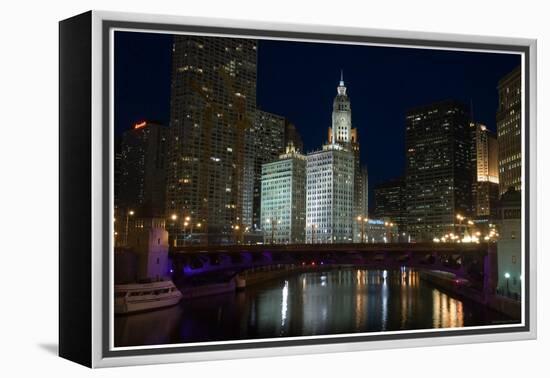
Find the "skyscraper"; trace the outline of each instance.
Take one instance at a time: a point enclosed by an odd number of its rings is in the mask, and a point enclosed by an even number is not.
[[[519,65],[518,67],[502,78],[498,84],[499,103],[496,117],[497,127],[498,151],[499,181],[500,195],[504,194],[511,186],[517,191],[521,191],[521,172],[522,162],[521,139],[521,69]]]
[[[350,103],[342,75],[333,104],[332,126],[329,130],[329,142],[320,150],[307,155],[306,242],[314,243],[345,243],[353,241],[354,213],[360,209],[357,204],[360,200],[355,191],[355,178],[358,167],[360,176],[360,165],[356,164],[354,141],[355,130],[351,128],[351,110]]]
[[[329,143],[337,143],[352,151],[354,158],[353,213],[353,218],[364,217],[368,217],[368,203],[364,203],[365,199],[365,192],[368,198],[368,179],[366,167],[363,169],[360,158],[360,148],[357,128],[352,128],[351,104],[343,78],[343,72],[341,72],[340,82],[337,88],[337,95],[333,101],[332,126],[328,131],[328,139]],[[354,221],[353,226],[354,230],[353,233],[355,241],[360,242],[359,234],[360,224]]]
[[[448,100],[408,110],[406,117],[406,187],[407,226],[410,236],[417,241],[427,241],[446,233],[454,231],[457,215],[470,215],[471,210],[472,184],[473,174],[471,164],[471,134],[469,128],[469,117],[467,107],[456,101]]]
[[[499,194],[498,155],[498,146],[495,134],[484,125],[472,122],[470,125],[473,141],[472,142],[472,157],[473,171],[474,175],[472,188],[473,201],[472,216],[486,218],[495,214],[495,207],[498,200]]]
[[[374,215],[376,218],[388,220],[397,225],[399,232],[402,232],[406,230],[406,207],[405,202],[406,198],[405,181],[402,177],[387,181],[378,185],[374,189],[374,196],[375,208]]]
[[[280,244],[293,243],[305,243],[306,203],[306,158],[296,150],[291,143],[286,149],[285,153],[280,155],[278,160],[263,164],[261,182],[261,227],[264,237],[264,242]]]
[[[167,128],[159,124],[146,121],[134,124],[132,129],[125,131],[122,136],[120,151],[117,163],[117,172],[118,192],[115,200],[117,208],[124,212],[132,210],[140,216],[164,216],[165,197],[166,141]]]
[[[324,145],[322,150],[307,154],[307,170],[306,223],[306,243],[350,243],[353,239],[353,202],[354,192],[353,188],[354,174],[354,160],[353,153],[341,145],[332,143]]]
[[[245,167],[243,193],[243,226],[252,232],[260,228],[261,221],[260,216],[262,165],[269,162],[276,160],[280,154],[284,152],[285,127],[286,119],[281,116],[263,111],[257,109],[253,123],[247,131],[246,138]]]
[[[167,179],[167,215],[178,214],[189,219],[192,224],[201,223],[201,242],[231,242],[233,227],[243,223],[243,192],[245,168],[245,134],[254,122],[256,107],[256,41],[247,39],[192,36],[174,36],[172,60],[171,111]]]

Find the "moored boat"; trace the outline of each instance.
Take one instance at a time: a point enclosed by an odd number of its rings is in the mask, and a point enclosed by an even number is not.
[[[165,280],[146,283],[136,283],[115,285],[115,314],[125,314],[152,310],[175,305],[179,303],[182,297],[182,293],[178,289],[171,280]]]

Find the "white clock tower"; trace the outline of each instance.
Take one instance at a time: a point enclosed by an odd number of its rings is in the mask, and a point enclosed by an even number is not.
[[[343,78],[343,72],[341,72],[341,76],[339,84],[337,88],[337,95],[334,100],[333,105],[331,136],[331,140],[332,144],[336,143],[340,143],[344,144],[352,142],[352,132],[351,113],[350,100],[346,93],[346,89]]]

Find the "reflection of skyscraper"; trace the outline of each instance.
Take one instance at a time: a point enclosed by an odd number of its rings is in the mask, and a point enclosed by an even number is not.
[[[287,148],[285,153],[280,155],[278,160],[264,164],[262,168],[261,189],[261,227],[264,237],[264,242],[270,243],[273,236],[273,243],[304,243],[306,208],[306,157],[300,154],[291,143]]]
[[[444,101],[410,110],[406,116],[406,156],[407,226],[409,234],[416,240],[430,240],[454,229],[457,214],[469,215],[471,208],[471,187],[473,175],[471,167],[471,134],[469,128],[469,117],[467,109],[464,105],[455,101]]]
[[[473,205],[472,212],[475,217],[487,217],[495,214],[495,206],[498,199],[499,182],[498,167],[498,146],[496,136],[482,124],[476,123],[470,123],[473,141],[472,146],[472,160],[474,177],[472,186],[473,192]]]
[[[254,121],[246,135],[245,169],[243,191],[243,226],[251,231],[260,228],[261,183],[262,169],[263,164],[276,160],[280,154],[284,151],[285,118],[265,111],[257,110]]]
[[[341,78],[333,105],[332,126],[329,130],[329,143],[324,146],[322,150],[307,154],[307,164],[306,241],[311,243],[344,243],[353,241],[353,221],[354,212],[357,211],[354,187],[355,173],[357,168],[355,154],[353,136],[355,132],[351,127],[351,109],[343,79]]]
[[[231,239],[232,226],[242,224],[245,156],[245,134],[254,121],[256,106],[256,41],[244,39],[189,36],[174,36],[172,68],[171,118],[168,157],[166,215],[174,213],[190,217],[192,222],[201,222],[204,241],[223,242]]]
[[[498,154],[500,195],[512,187],[517,191],[521,191],[521,169],[522,163],[521,140],[521,67],[517,67],[499,81],[498,86],[499,102],[496,119],[497,123],[497,134],[499,150]]]
[[[124,213],[130,210],[136,211],[138,216],[163,216],[165,200],[165,154],[166,136],[167,128],[161,125],[149,122],[141,122],[123,133],[117,167],[118,194],[116,198],[117,208]]]

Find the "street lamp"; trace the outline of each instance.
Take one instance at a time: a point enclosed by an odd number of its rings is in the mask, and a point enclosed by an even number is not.
[[[393,237],[391,231],[391,227],[395,226],[394,225],[394,223],[387,221],[386,222],[385,220],[384,225],[386,228],[386,234],[385,241],[388,242],[388,239],[390,243],[393,242]]]
[[[186,244],[186,228],[189,224],[188,218],[189,219],[191,218],[187,217],[184,217],[185,221],[183,223],[183,246],[187,245]]]
[[[510,294],[509,283],[510,275],[507,271],[504,275],[505,279],[506,277],[506,283],[507,295],[509,298]]]
[[[237,225],[231,227],[233,228],[235,232],[235,236],[236,244],[239,244],[240,242],[240,227],[237,223]]]
[[[358,222],[362,223],[361,224],[361,243],[364,243],[365,241],[365,233],[364,226],[365,228],[365,223],[368,222],[368,218],[360,215],[360,216],[357,217]]]
[[[126,215],[125,233],[125,246],[127,246],[128,242],[128,232],[129,216],[133,216],[134,215],[134,211],[133,210],[129,210]]]

